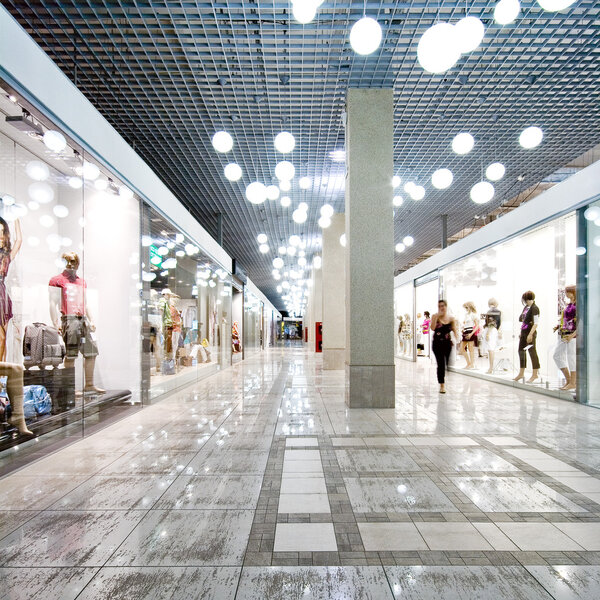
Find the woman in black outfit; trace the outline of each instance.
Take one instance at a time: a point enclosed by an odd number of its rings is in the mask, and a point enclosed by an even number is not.
[[[438,305],[438,313],[433,315],[431,323],[431,329],[433,332],[432,350],[436,358],[437,364],[437,378],[440,385],[439,393],[446,393],[445,386],[445,375],[453,344],[450,333],[454,332],[455,339],[459,340],[458,327],[456,321],[453,317],[447,314],[447,302],[444,300],[439,300]]]
[[[538,379],[540,366],[536,348],[537,329],[539,319],[540,311],[535,302],[535,294],[531,291],[526,291],[522,297],[522,303],[524,308],[519,318],[521,325],[521,329],[518,350],[520,365],[520,369],[518,374],[514,379],[515,381],[524,380],[524,373],[527,365],[526,350],[528,348],[532,364],[532,376],[526,383],[533,383]]]

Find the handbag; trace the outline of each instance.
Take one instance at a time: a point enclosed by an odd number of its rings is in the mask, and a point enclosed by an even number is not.
[[[165,375],[170,375],[175,373],[175,361],[172,359],[168,360],[164,360],[162,363],[161,368],[161,373]]]
[[[52,410],[52,400],[45,387],[40,385],[30,385],[23,388],[24,395],[23,404],[25,419],[31,419],[50,414]]]

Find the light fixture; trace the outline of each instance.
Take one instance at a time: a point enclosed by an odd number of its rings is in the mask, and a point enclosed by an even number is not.
[[[287,252],[287,247],[285,246],[279,246],[278,249],[278,253],[281,255],[285,255]]]
[[[520,145],[524,148],[529,149],[536,147],[542,142],[543,136],[543,131],[538,127],[534,126],[530,126],[522,131],[519,137],[519,141]]]
[[[290,256],[295,256],[296,254],[296,248],[293,246],[288,246],[287,249],[287,254]]]
[[[494,20],[501,25],[506,25],[512,23],[517,17],[521,9],[521,6],[519,0],[500,0],[494,10]]]
[[[346,235],[345,233],[340,236],[339,241],[342,246],[342,247],[346,247],[347,243]]]
[[[308,210],[308,204],[305,202],[301,202],[300,204],[299,202],[298,209],[305,212],[309,211]]]
[[[287,196],[283,196],[280,201],[281,206],[284,207],[289,207],[291,204],[291,198]]]
[[[318,220],[318,224],[322,229],[328,228],[331,224],[331,218],[329,217],[321,216]]]
[[[411,181],[408,181],[404,186],[404,191],[410,195],[411,192],[415,186],[415,183]]]
[[[406,247],[409,247],[413,245],[414,243],[414,239],[412,236],[408,235],[403,238],[403,242]]]
[[[402,206],[403,202],[403,197],[399,195],[395,195],[393,199],[393,206],[398,207]]]
[[[264,254],[268,253],[270,249],[268,245],[266,244],[260,244],[259,249],[260,252]]]
[[[247,199],[253,204],[259,204],[263,203],[266,199],[266,188],[263,183],[256,181],[249,184],[246,188],[245,194]]]
[[[100,174],[100,170],[96,164],[87,161],[83,161],[82,174],[84,179],[92,181],[96,180]]]
[[[281,279],[281,275],[280,275],[279,271],[274,271],[273,274],[273,278],[277,281]]]
[[[183,243],[185,238],[184,239],[184,235],[180,233],[176,233],[175,236],[175,242],[179,244]]]
[[[329,204],[325,204],[321,207],[320,212],[321,217],[326,217],[331,219],[334,213],[334,208]]]
[[[494,195],[495,191],[493,186],[490,182],[481,181],[473,186],[470,192],[470,196],[473,201],[478,204],[482,204],[486,203],[492,199]]]
[[[301,178],[300,177],[299,184],[300,188],[303,189],[309,189],[311,186],[312,182],[310,178],[306,176],[305,176]]]
[[[134,194],[132,190],[126,186],[125,185],[121,185],[120,187],[119,185],[119,197],[125,200],[129,200],[129,199],[133,198]]]
[[[331,159],[335,162],[343,162],[345,161],[345,157],[346,155],[345,150],[334,150],[329,153]]]
[[[592,206],[588,208],[587,208],[584,213],[584,218],[587,220],[594,221],[599,218],[600,218],[600,207],[598,206]]]
[[[466,16],[458,21],[454,26],[455,30],[454,32],[459,51],[463,54],[471,52],[478,48],[482,41],[485,33],[485,29],[483,23],[479,18],[472,16]]]
[[[303,267],[305,267],[307,263],[306,258],[304,257],[299,257],[297,263],[298,261],[298,266]]]
[[[28,162],[25,169],[28,176],[32,179],[36,181],[44,181],[49,178],[50,172],[48,167],[45,163],[38,161],[35,160]]]
[[[230,181],[234,182],[239,180],[242,176],[242,170],[240,166],[236,163],[230,163],[225,166],[224,170],[224,174],[226,178]]]
[[[269,200],[276,200],[279,198],[280,190],[276,185],[270,185],[266,187],[266,198]]]
[[[66,218],[69,214],[69,210],[66,206],[62,205],[57,205],[53,207],[53,212],[57,218]]]
[[[442,168],[435,171],[432,175],[431,180],[432,184],[435,188],[440,190],[447,189],[452,184],[453,180],[453,174],[448,168]]]
[[[295,172],[295,167],[291,162],[287,161],[280,161],[275,168],[275,174],[277,178],[281,181],[289,181],[294,178]]]
[[[413,200],[418,201],[422,200],[425,196],[425,189],[424,187],[419,185],[414,185],[410,191],[410,195]]]
[[[392,177],[392,186],[394,189],[398,187],[401,183],[401,178],[398,176],[396,175]]]
[[[291,188],[291,182],[287,180],[282,180],[284,181],[280,181],[279,186],[280,190],[284,192],[288,192]]]
[[[499,162],[496,162],[489,165],[486,170],[486,176],[489,180],[493,181],[497,181],[503,178],[505,173],[505,168],[503,164]]]
[[[2,203],[6,206],[14,206],[16,201],[14,197],[8,194],[6,194],[2,196]]]
[[[288,241],[291,247],[296,247],[300,246],[301,242],[301,238],[297,235],[293,234],[294,235],[291,235]]]
[[[313,257],[313,267],[318,270],[319,269],[321,268],[322,264],[322,260],[321,256],[317,255]]]
[[[54,219],[48,215],[43,215],[39,220],[40,225],[41,225],[46,228],[51,228],[54,224]]]
[[[295,145],[295,137],[290,133],[286,131],[282,131],[276,136],[274,141],[275,147],[278,151],[284,154],[290,152],[294,149]],[[307,2],[303,2],[302,4],[307,4]]]
[[[425,31],[418,44],[417,55],[419,63],[423,69],[431,73],[436,74],[442,73],[454,66],[460,57],[460,52],[455,31],[454,26],[448,23],[443,22],[434,25]]]
[[[278,257],[276,257],[272,262],[274,268],[280,270],[278,269],[282,269],[284,265],[284,262],[282,258]]]
[[[103,178],[98,178],[94,183],[94,188],[99,191],[105,191],[108,187],[109,183],[107,179]]]
[[[404,251],[406,248],[406,247],[404,243],[399,243],[395,245],[395,248],[396,252],[400,253]]]
[[[257,237],[257,241],[259,244],[263,244],[267,243],[268,239],[267,235],[263,233],[260,233]]]
[[[178,250],[177,252],[176,250],[176,256],[179,257],[184,257],[186,253],[182,250]]]
[[[297,21],[302,24],[307,24],[313,20],[316,14],[317,8],[317,4],[312,0],[294,0],[292,7],[292,14]]]
[[[453,151],[457,154],[462,155],[469,153],[472,149],[474,145],[475,141],[473,137],[470,133],[462,132],[455,136],[452,142],[452,147]]]
[[[57,131],[53,130],[49,130],[44,133],[43,137],[43,141],[47,148],[52,151],[58,153],[63,151],[67,147],[67,142],[63,134]]]
[[[380,45],[382,37],[382,32],[381,27],[377,21],[373,18],[364,16],[353,25],[350,32],[350,43],[353,49],[357,54],[364,55],[372,54]]]
[[[545,10],[550,12],[554,12],[563,10],[567,8],[573,4],[577,0],[537,0],[538,4]]]
[[[221,153],[227,153],[232,149],[233,145],[233,139],[229,133],[225,131],[218,131],[213,135],[212,139],[212,143],[215,150]]]
[[[54,198],[54,191],[52,187],[46,182],[36,182],[29,185],[28,190],[28,194],[31,200],[38,202],[40,204],[46,204],[51,202]]]

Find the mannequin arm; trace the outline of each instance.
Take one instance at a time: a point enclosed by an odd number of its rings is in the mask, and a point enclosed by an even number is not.
[[[49,286],[48,290],[49,294],[49,307],[50,317],[54,327],[59,330],[61,329],[61,289],[53,286]]]
[[[12,246],[10,256],[12,262],[18,253],[22,245],[22,235],[20,223],[19,219],[16,219],[14,223],[15,225],[15,240]]]

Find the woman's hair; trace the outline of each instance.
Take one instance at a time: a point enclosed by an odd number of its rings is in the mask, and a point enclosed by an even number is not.
[[[535,299],[535,295],[533,291],[526,291],[522,296],[522,300],[523,302],[530,301],[534,301]]]
[[[2,251],[7,252],[5,253],[10,253],[11,249],[10,231],[8,224],[4,219],[0,217],[0,225],[3,229],[1,236],[3,244],[2,245]]]
[[[424,316],[426,317],[430,317],[430,312],[428,311],[424,311]]]
[[[498,304],[498,301],[494,298],[490,298],[488,301],[488,306],[492,306],[497,308]]]
[[[438,305],[441,304],[442,304],[447,307],[447,301],[443,299],[439,299],[441,300],[438,300]]]
[[[574,296],[576,296],[576,286],[574,285],[569,285],[571,286],[566,286],[565,290],[565,294],[570,294]]]
[[[472,313],[476,313],[476,309],[475,305],[471,302],[465,302],[463,305],[463,306],[468,312]]]

